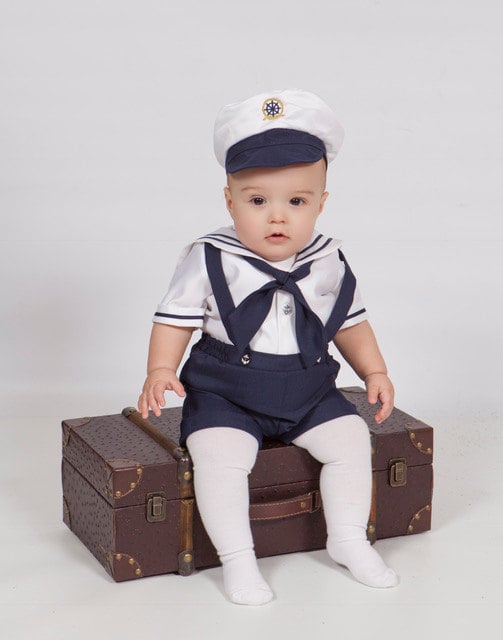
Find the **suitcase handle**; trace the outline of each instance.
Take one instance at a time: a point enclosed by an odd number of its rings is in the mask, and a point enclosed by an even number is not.
[[[258,503],[250,505],[250,520],[254,521],[273,520],[301,515],[307,513],[313,513],[319,510],[321,505],[321,499],[319,490],[315,490],[306,494],[278,501],[266,503]]]
[[[121,414],[132,422],[146,433],[160,445],[177,461],[187,455],[187,453],[185,449],[179,446],[172,440],[168,436],[164,435],[160,429],[150,422],[142,417],[141,413],[133,407],[125,407]]]

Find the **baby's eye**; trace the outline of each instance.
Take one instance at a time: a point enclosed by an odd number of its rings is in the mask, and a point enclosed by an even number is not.
[[[259,206],[263,204],[264,204],[265,201],[264,198],[260,197],[253,197],[251,200],[252,204]]]
[[[297,206],[301,205],[304,201],[303,199],[298,197],[293,197],[295,198],[290,199],[290,204]]]

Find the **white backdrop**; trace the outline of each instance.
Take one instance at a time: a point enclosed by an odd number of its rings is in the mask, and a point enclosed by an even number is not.
[[[244,2],[143,0],[14,0],[0,2],[0,139],[1,401],[3,415],[52,415],[62,417],[115,413],[135,402],[143,382],[151,316],[167,285],[179,251],[192,238],[227,222],[222,190],[225,175],[212,155],[212,124],[219,106],[269,88],[299,87],[316,92],[334,107],[347,133],[343,149],[331,168],[328,187],[331,195],[319,226],[322,232],[344,239],[344,250],[356,272],[402,408],[417,415],[481,416],[499,413],[502,351],[501,327],[503,112],[501,23],[502,11],[499,1],[427,0],[320,0],[308,3],[285,0]],[[346,365],[339,378],[342,384],[355,384],[356,377]]]

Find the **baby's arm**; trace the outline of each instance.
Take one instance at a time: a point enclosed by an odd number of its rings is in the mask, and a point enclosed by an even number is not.
[[[144,418],[148,417],[149,407],[157,417],[161,415],[160,407],[165,405],[164,392],[172,389],[179,397],[185,397],[184,387],[178,379],[176,372],[192,335],[194,327],[182,327],[158,323],[154,323],[151,334],[147,370],[148,374],[138,401],[138,408]]]
[[[365,321],[345,329],[338,331],[334,338],[333,342],[343,357],[351,366],[357,374],[365,383],[367,389],[368,401],[374,405],[379,398],[382,404],[375,416],[376,423],[382,423],[390,414],[393,408],[394,398],[394,391],[392,383],[388,377],[386,364],[381,354],[373,331],[368,321]]]

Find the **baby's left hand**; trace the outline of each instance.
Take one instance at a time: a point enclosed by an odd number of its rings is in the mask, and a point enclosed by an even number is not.
[[[364,381],[366,386],[368,402],[375,405],[378,399],[383,404],[375,415],[375,421],[379,424],[388,418],[392,411],[394,404],[394,389],[390,380],[386,374],[382,373],[374,373],[367,375]]]

